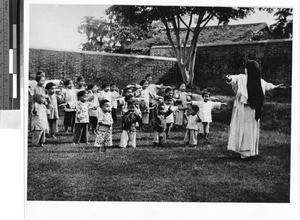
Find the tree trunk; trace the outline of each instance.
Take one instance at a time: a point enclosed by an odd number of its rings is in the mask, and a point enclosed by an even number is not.
[[[194,74],[195,66],[196,56],[196,52],[194,52],[192,55],[189,66],[189,76],[188,85],[192,87],[194,87]],[[197,50],[197,47],[195,47],[195,51]]]
[[[183,80],[183,83],[188,84],[189,82],[190,77],[189,76],[189,72],[182,64],[180,68],[180,69]]]

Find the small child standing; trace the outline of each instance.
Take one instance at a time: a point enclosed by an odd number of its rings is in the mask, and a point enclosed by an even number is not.
[[[32,114],[31,121],[31,131],[33,132],[32,137],[32,143],[35,147],[39,146],[44,147],[45,139],[45,135],[46,133],[49,129],[47,117],[47,109],[45,105],[44,106],[45,100],[45,95],[41,94],[36,94],[34,97],[34,103],[32,107],[31,116]]]
[[[209,133],[209,126],[212,121],[212,113],[211,115],[212,109],[216,108],[220,109],[222,105],[227,105],[226,103],[218,102],[214,102],[210,101],[210,95],[208,92],[204,92],[202,95],[203,99],[202,107],[200,110],[200,117],[202,121],[204,136],[203,136],[206,140]]]
[[[46,104],[47,102],[47,108],[49,112],[48,117],[49,129],[49,133],[50,137],[56,139],[56,137],[54,134],[58,132],[58,121],[59,117],[58,108],[58,96],[55,92],[55,88],[56,86],[54,83],[50,82],[48,84],[47,82],[46,89],[48,94]]]
[[[100,102],[100,107],[98,110],[98,125],[97,134],[94,145],[96,147],[98,147],[98,151],[102,151],[105,152],[107,147],[112,145],[112,130],[113,120],[111,114],[111,110],[110,101],[105,99],[101,101]]]
[[[89,84],[87,88],[88,89],[89,101],[95,104],[96,107],[89,109],[89,122],[90,120],[89,129],[94,134],[96,134],[96,130],[98,122],[98,114],[99,100],[97,95],[97,91],[98,89],[97,85],[93,84]]]
[[[165,95],[164,97],[165,109],[167,109],[171,108],[173,112],[168,116],[165,118],[166,126],[165,132],[166,134],[166,139],[170,138],[169,137],[169,135],[174,123],[174,111],[178,110],[178,107],[173,106],[174,102],[172,97],[169,95]]]
[[[128,111],[124,113],[123,117],[122,118],[122,131],[121,138],[119,146],[122,148],[125,148],[126,146],[135,148],[136,146],[136,131],[137,123],[141,121],[141,113],[137,111],[136,106],[134,101],[131,101],[127,103],[128,109]]]
[[[183,83],[181,83],[178,91],[174,91],[174,98],[178,100],[175,101],[178,103],[179,110],[175,115],[175,124],[181,126],[184,124],[185,124],[185,120],[184,115],[186,111],[187,107],[187,102],[189,101],[190,97],[188,93],[186,91],[186,85]]]
[[[114,122],[117,122],[117,114],[118,102],[118,98],[120,98],[119,90],[115,83],[111,83],[110,85],[111,97],[112,98],[111,105],[112,117]]]
[[[65,87],[62,91],[65,98],[65,103],[73,102],[77,101],[77,93],[75,89],[74,90],[74,85],[72,80],[67,79],[63,83]],[[66,134],[68,132],[68,128],[71,127],[71,132],[75,131],[74,130],[75,120],[76,111],[75,109],[65,108],[64,123],[65,130]]]
[[[66,106],[67,108],[71,108],[76,110],[75,125],[75,130],[73,139],[73,143],[74,145],[82,143],[84,143],[88,144],[88,139],[89,135],[88,134],[89,116],[88,112],[90,108],[92,108],[96,107],[96,105],[90,102],[88,102],[88,97],[85,91],[81,90],[83,91],[79,91],[77,95],[78,101],[73,102],[69,102]]]
[[[166,127],[166,117],[173,113],[173,112],[170,106],[167,111],[164,103],[158,103],[156,107],[154,109],[154,142],[153,140],[154,146],[163,146],[164,142],[165,144],[165,139],[164,134]]]
[[[148,81],[144,80],[143,79],[140,83],[140,85],[142,88],[142,89],[136,92],[137,97],[144,99],[140,106],[141,107],[142,117],[142,124],[147,125],[149,124],[149,115],[150,111],[149,106],[150,108],[150,100],[153,99],[158,99],[159,97],[159,96],[152,92],[147,89],[149,85]]]
[[[185,116],[187,120],[186,132],[185,134],[184,141],[186,144],[186,146],[195,147],[196,147],[197,143],[197,139],[198,129],[199,128],[198,123],[201,122],[201,119],[198,113],[199,111],[199,107],[196,105],[191,105],[191,106],[189,109],[189,115],[188,117],[185,113]]]

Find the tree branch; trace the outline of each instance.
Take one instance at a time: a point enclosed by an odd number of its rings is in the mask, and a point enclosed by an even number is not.
[[[174,51],[176,57],[178,58],[176,48],[173,41],[171,37],[170,30],[170,29],[166,20],[163,16],[162,18],[162,21],[164,24],[166,28],[167,36],[169,40]]]
[[[181,17],[179,17],[180,21],[184,24],[189,31],[194,32],[194,30],[190,28],[191,20],[190,21],[188,26]],[[193,14],[192,12],[190,18],[191,18]]]
[[[193,14],[191,11],[189,25],[187,29],[186,37],[184,43],[183,53],[183,57],[185,60],[186,53],[186,49],[187,43],[189,36],[190,32],[192,29],[190,27],[192,22]],[[183,23],[185,24],[184,21]]]
[[[214,14],[212,11],[206,18],[207,19],[204,19],[202,23],[206,20],[205,24],[201,27],[199,33],[202,31],[207,24],[212,18]]]

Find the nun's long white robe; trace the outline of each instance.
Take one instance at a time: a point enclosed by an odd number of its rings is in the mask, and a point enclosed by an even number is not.
[[[252,109],[247,103],[248,96],[247,89],[247,75],[243,74],[233,75],[229,76],[230,82],[236,95],[232,112],[230,127],[228,144],[227,149],[234,151],[246,157],[258,155],[259,138],[260,130],[260,119],[255,120],[255,109]],[[265,95],[265,91],[271,90],[275,88],[274,84],[268,83],[261,78],[261,83],[263,92]]]

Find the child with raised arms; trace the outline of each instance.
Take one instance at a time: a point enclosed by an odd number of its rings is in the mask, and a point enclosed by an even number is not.
[[[200,113],[200,117],[202,121],[204,137],[206,140],[209,133],[209,126],[212,121],[212,111],[215,107],[216,108],[220,109],[222,105],[227,105],[226,103],[218,102],[214,102],[210,100],[210,93],[206,92],[205,91],[202,95],[203,99],[202,108],[201,106]]]

